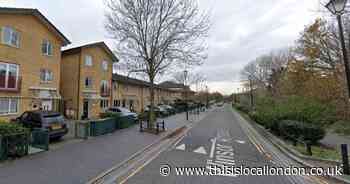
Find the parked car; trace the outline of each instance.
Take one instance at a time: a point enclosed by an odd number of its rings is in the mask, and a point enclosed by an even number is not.
[[[121,107],[111,107],[105,112],[114,112],[114,113],[116,112],[121,113],[122,116],[132,116],[136,122],[138,119],[138,114],[130,111],[129,109]]]
[[[162,115],[161,110],[159,107],[155,106],[154,105],[154,109],[153,109],[156,116],[157,117],[163,116],[161,115],[161,113]],[[149,105],[144,109],[144,113],[149,113],[150,109],[150,105]]]
[[[176,113],[175,107],[174,109],[172,106],[168,105],[161,105],[162,107],[166,109],[169,115],[172,115]]]
[[[48,111],[43,111],[37,110],[39,111],[27,111],[22,114],[22,115],[15,119],[15,121],[32,130],[38,128],[40,129],[44,129],[48,130],[49,134],[49,138],[52,139],[54,138],[59,139],[61,138],[68,133],[68,127],[63,115],[58,112]]]

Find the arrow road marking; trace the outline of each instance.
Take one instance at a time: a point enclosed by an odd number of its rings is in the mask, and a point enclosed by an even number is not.
[[[199,147],[199,148],[193,151],[193,152],[206,155],[207,153],[205,149],[203,148],[205,147]]]
[[[235,141],[240,144],[245,144],[246,142],[245,141],[237,140]]]
[[[183,152],[186,148],[186,146],[187,145],[183,144],[175,148],[178,150],[183,150]]]

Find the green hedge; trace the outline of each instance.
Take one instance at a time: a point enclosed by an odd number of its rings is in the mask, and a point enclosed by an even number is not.
[[[0,136],[5,136],[17,134],[29,133],[29,129],[25,128],[22,126],[18,124],[14,123],[0,122]]]
[[[292,140],[293,142],[300,141],[304,143],[308,143],[315,144],[325,136],[325,130],[321,127],[319,126],[306,123],[298,122],[299,121],[284,120],[286,121],[281,121],[278,127],[279,129],[279,134],[285,138],[286,139]]]
[[[321,126],[323,126],[334,123],[336,120],[336,114],[334,109],[331,105],[325,104],[309,99],[295,96],[291,96],[277,101],[270,98],[259,99],[256,106],[255,111],[250,113],[250,115],[255,121],[264,126],[270,129],[276,127],[279,122],[283,120],[294,120]]]

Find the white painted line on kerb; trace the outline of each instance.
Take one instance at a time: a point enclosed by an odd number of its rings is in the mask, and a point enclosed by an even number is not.
[[[212,143],[210,155],[210,158],[213,158],[214,157],[215,147],[217,139],[216,138],[212,138],[214,139],[211,139]]]

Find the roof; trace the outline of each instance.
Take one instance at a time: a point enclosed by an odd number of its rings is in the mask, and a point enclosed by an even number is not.
[[[123,83],[131,84],[136,85],[149,87],[150,85],[150,83],[145,81],[133,78],[132,78],[125,76],[117,74],[113,74],[113,81],[115,81]]]
[[[110,48],[103,42],[94,42],[96,43],[92,43],[76,47],[68,49],[62,51],[62,55],[68,55],[77,53],[81,52],[81,50],[82,48],[95,47],[97,46],[102,48],[103,49],[113,58],[113,62],[118,62],[119,60]]]
[[[173,89],[175,88],[180,89],[189,89],[189,86],[184,86],[186,85],[178,83],[171,81],[166,81],[161,83],[158,85],[164,88],[168,88]]]
[[[60,38],[63,43],[63,46],[65,46],[71,43],[68,39],[68,38],[63,35],[46,17],[42,14],[41,14],[39,10],[35,9],[25,8],[14,8],[0,7],[0,14],[18,14],[27,15],[31,15],[35,17],[45,25],[51,31],[58,37]]]

